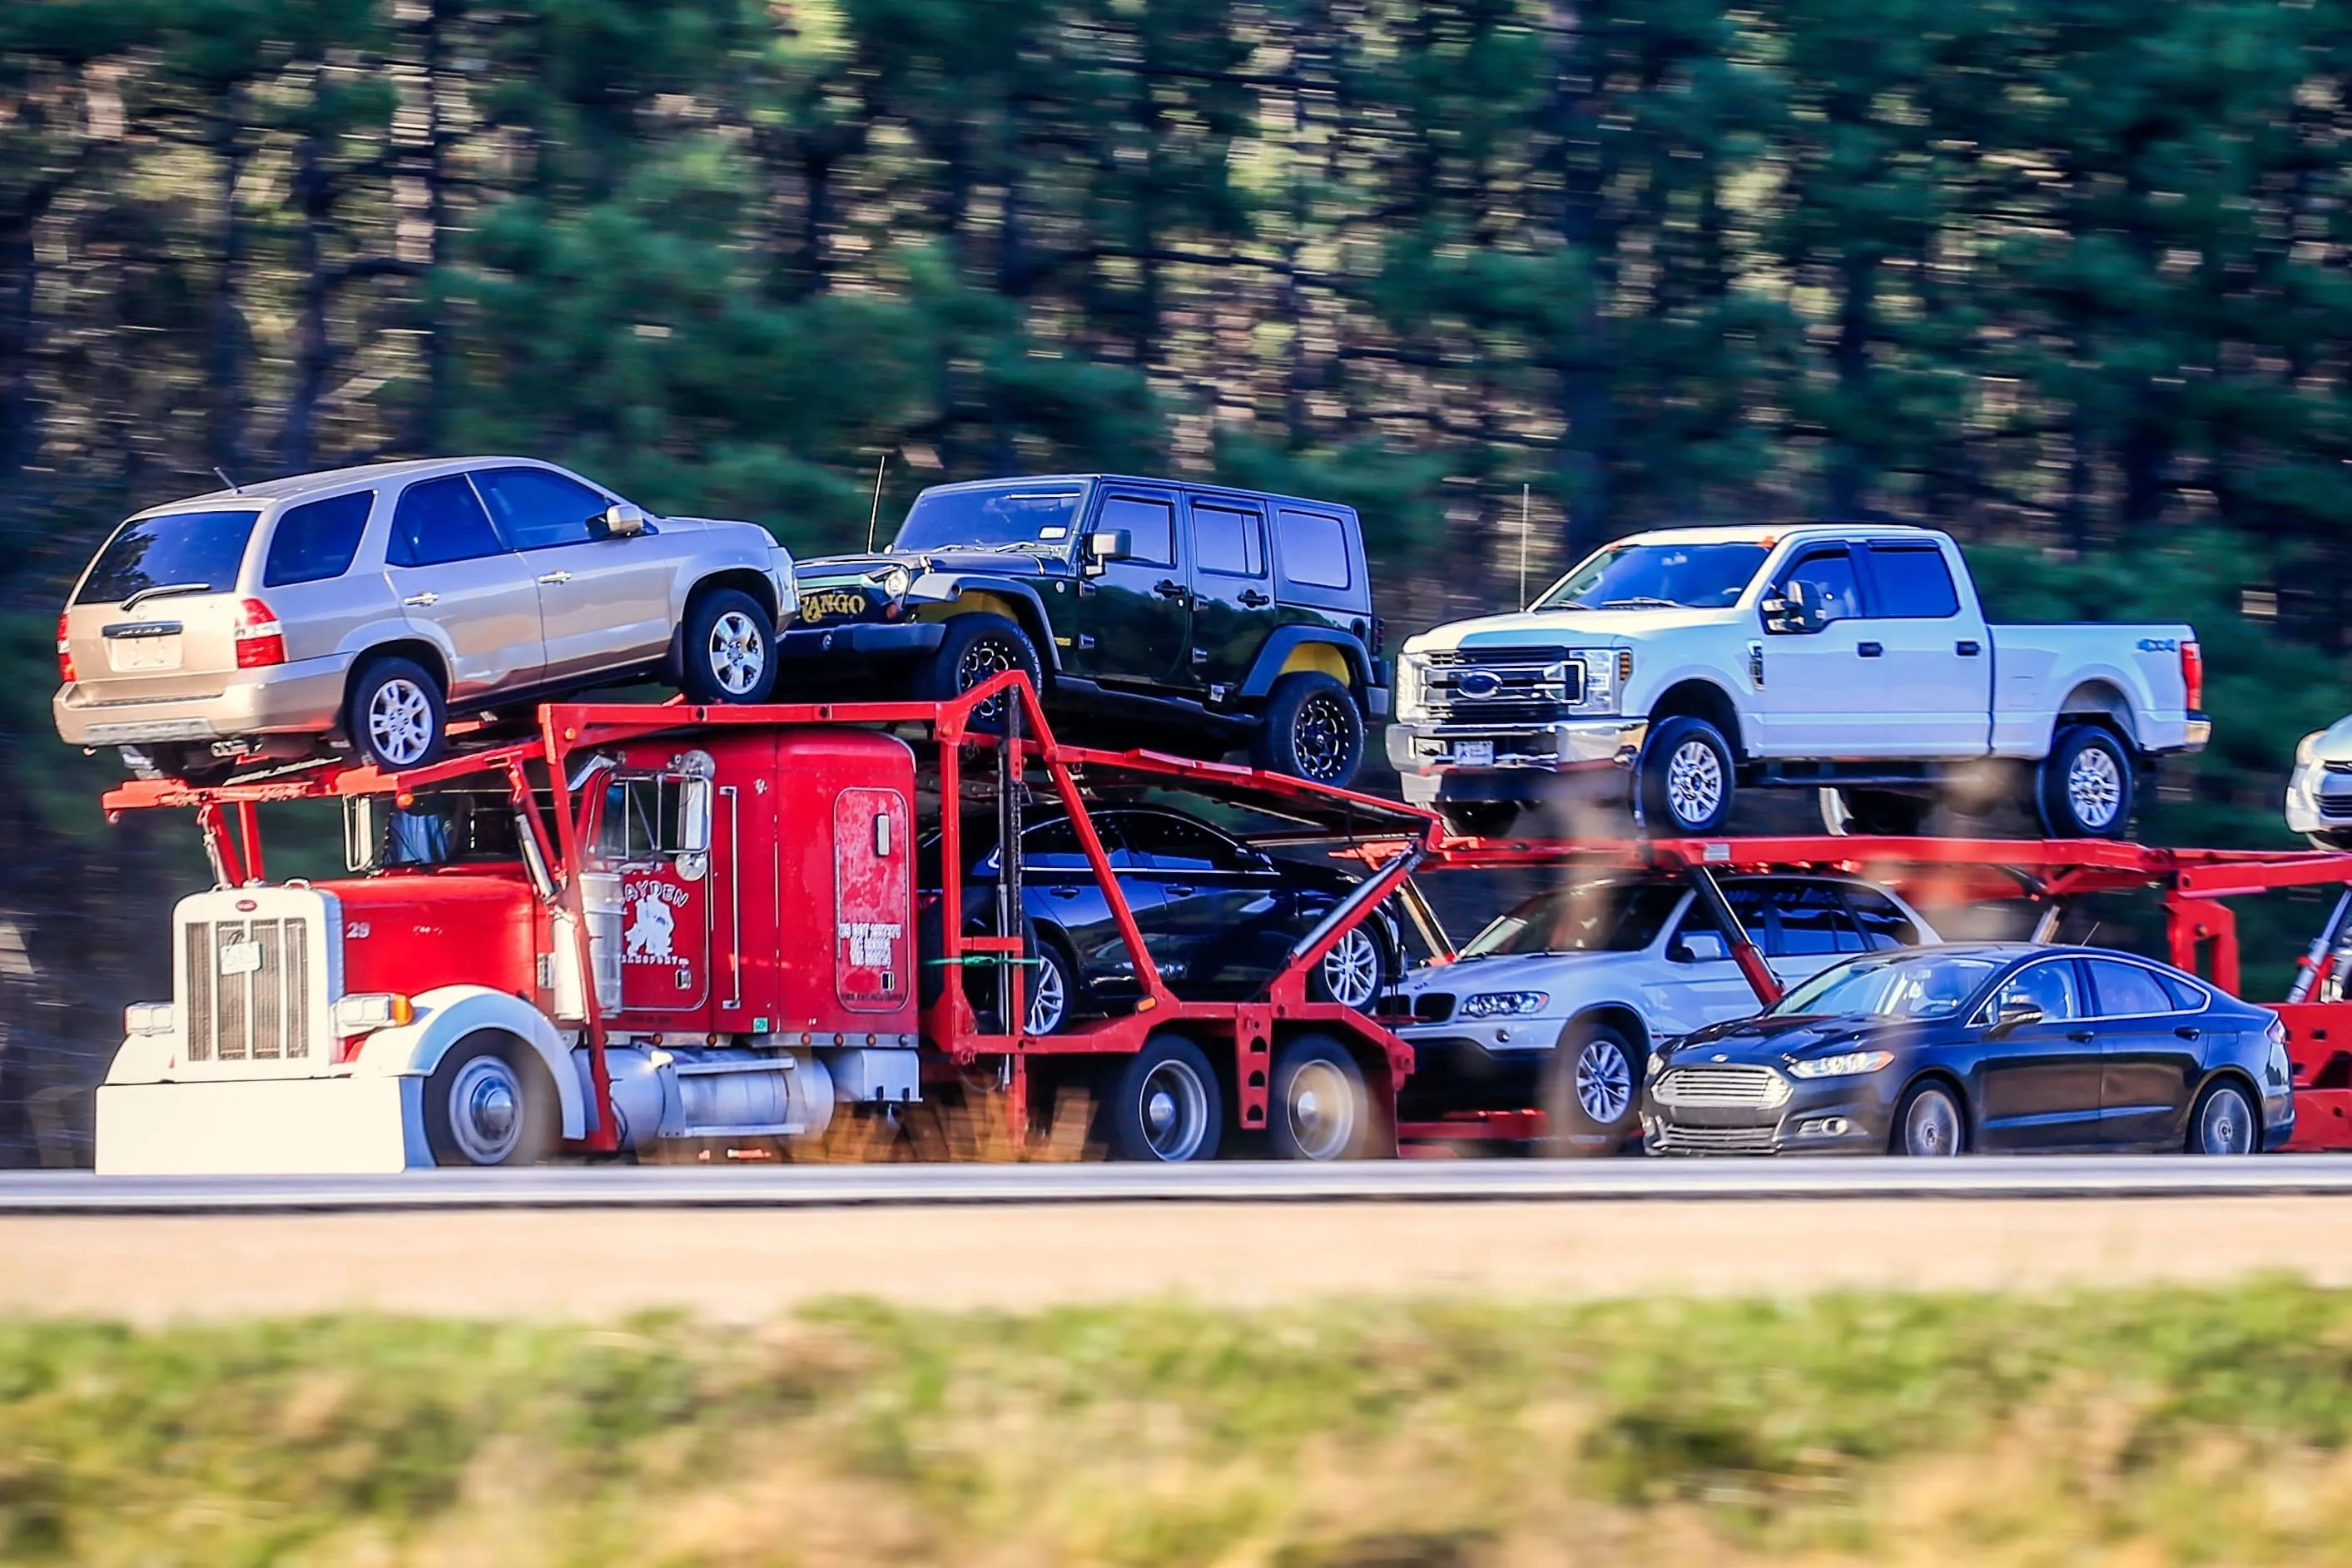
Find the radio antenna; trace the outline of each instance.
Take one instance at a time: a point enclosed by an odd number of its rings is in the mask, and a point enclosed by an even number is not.
[[[228,476],[222,467],[215,465],[211,469],[234,494],[242,494],[241,487]]]
[[[877,527],[878,521],[878,509],[882,492],[884,472],[887,466],[887,449],[877,461],[877,475],[872,504],[869,514],[869,525],[866,549],[869,554],[874,550]]]
[[[1518,598],[1523,610],[1527,608],[1528,602],[1527,589],[1530,497],[1530,486],[1523,481],[1522,493],[1522,505],[1519,533]]]

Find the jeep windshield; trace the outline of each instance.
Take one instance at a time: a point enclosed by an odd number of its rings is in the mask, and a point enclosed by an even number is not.
[[[1608,548],[1586,561],[1536,603],[1536,609],[1727,608],[1735,605],[1767,557],[1767,546],[1754,543],[1624,544]]]
[[[1488,956],[1576,952],[1637,952],[1648,948],[1672,914],[1683,892],[1678,884],[1618,880],[1591,883],[1542,894],[1527,900],[1490,923],[1458,952],[1459,961]]]
[[[238,509],[171,513],[128,521],[118,530],[101,552],[75,601],[81,605],[122,603],[183,594],[226,593],[233,588],[259,511]]]
[[[1086,493],[1082,485],[1048,486],[1010,484],[999,486],[929,489],[918,497],[895,539],[893,550],[912,552],[954,550],[1020,550],[1059,556],[1067,554]]]

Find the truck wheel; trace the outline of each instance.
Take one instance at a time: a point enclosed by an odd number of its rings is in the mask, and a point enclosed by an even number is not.
[[[400,658],[383,658],[364,665],[351,687],[345,718],[346,732],[360,760],[389,772],[420,767],[438,760],[446,745],[446,703],[437,679],[414,662]]]
[[[1349,688],[1327,673],[1306,671],[1285,676],[1274,683],[1261,715],[1261,726],[1251,745],[1251,762],[1256,768],[1343,788],[1352,783],[1361,764],[1366,728],[1362,714]]]
[[[1117,1074],[1106,1110],[1108,1140],[1113,1159],[1181,1163],[1214,1159],[1222,1137],[1223,1111],[1220,1084],[1203,1052],[1183,1037],[1164,1033],[1152,1036]]]
[[[1637,1131],[1641,1073],[1635,1048],[1621,1031],[1609,1025],[1573,1025],[1564,1031],[1544,1078],[1548,1152],[1557,1157],[1611,1156],[1620,1152]]]
[[[772,693],[776,677],[777,656],[772,619],[757,601],[738,589],[719,589],[698,595],[689,605],[683,632],[681,689],[692,701],[704,704],[763,702]]]
[[[1338,1003],[1360,1012],[1372,1013],[1387,987],[1392,968],[1383,943],[1372,931],[1360,924],[1343,933],[1309,973],[1307,984],[1309,995],[1315,1000]]]
[[[544,1071],[528,1047],[508,1036],[485,1033],[470,1036],[453,1046],[425,1081],[424,1114],[427,1142],[437,1163],[446,1166],[530,1165],[544,1155],[555,1142],[554,1093]]]
[[[2037,796],[2044,826],[2053,837],[2067,838],[2121,838],[2127,829],[2135,802],[2134,763],[2123,742],[2110,731],[2091,725],[2074,725],[2061,731],[2039,770]]]
[[[918,679],[919,700],[942,702],[970,690],[995,677],[1015,669],[1025,672],[1034,689],[1043,694],[1040,658],[1024,628],[1004,616],[976,611],[949,618],[940,648]],[[987,733],[1001,733],[1011,700],[1002,695],[976,708],[972,714],[972,728]]]
[[[1329,1037],[1310,1034],[1293,1037],[1276,1051],[1270,1089],[1269,1141],[1278,1158],[1322,1163],[1363,1158],[1370,1142],[1374,1115],[1362,1071],[1349,1052]]]
[[[1718,831],[1729,815],[1736,788],[1734,759],[1730,746],[1719,730],[1701,718],[1685,716],[1667,719],[1654,729],[1641,757],[1639,785],[1646,826],[1653,831],[1703,837]]]
[[[1880,837],[1915,837],[1922,832],[1935,804],[1927,798],[1888,790],[1822,788],[1819,793],[1824,829],[1834,836],[1859,835]]]

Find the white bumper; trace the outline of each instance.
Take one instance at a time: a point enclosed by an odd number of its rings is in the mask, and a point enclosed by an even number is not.
[[[96,1169],[100,1175],[386,1173],[435,1163],[423,1136],[422,1077],[369,1075],[105,1084],[96,1093]]]

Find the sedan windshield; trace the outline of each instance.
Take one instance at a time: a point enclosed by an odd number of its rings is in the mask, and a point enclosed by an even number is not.
[[[1734,605],[1769,553],[1765,545],[1749,543],[1715,544],[1625,544],[1611,547],[1590,558],[1536,603],[1537,609],[1680,608],[1723,608]]]
[[[1491,923],[1460,950],[1457,958],[1570,952],[1636,952],[1649,947],[1676,907],[1682,889],[1670,884],[1633,882],[1596,882],[1539,895],[1524,902]]]
[[[1999,960],[1982,957],[1923,953],[1859,959],[1831,967],[1790,992],[1767,1011],[1771,1016],[1864,1016],[1895,1018],[1938,1018],[1954,1015],[2002,964]]]
[[[1066,554],[1085,493],[1083,488],[1010,484],[1001,487],[931,489],[919,496],[899,530],[893,548],[913,552],[957,548],[1023,549],[1057,556]]]
[[[258,511],[242,509],[175,513],[134,520],[122,525],[104,547],[76,599],[77,604],[120,603],[139,595],[159,596],[163,593],[225,593],[233,590]]]

